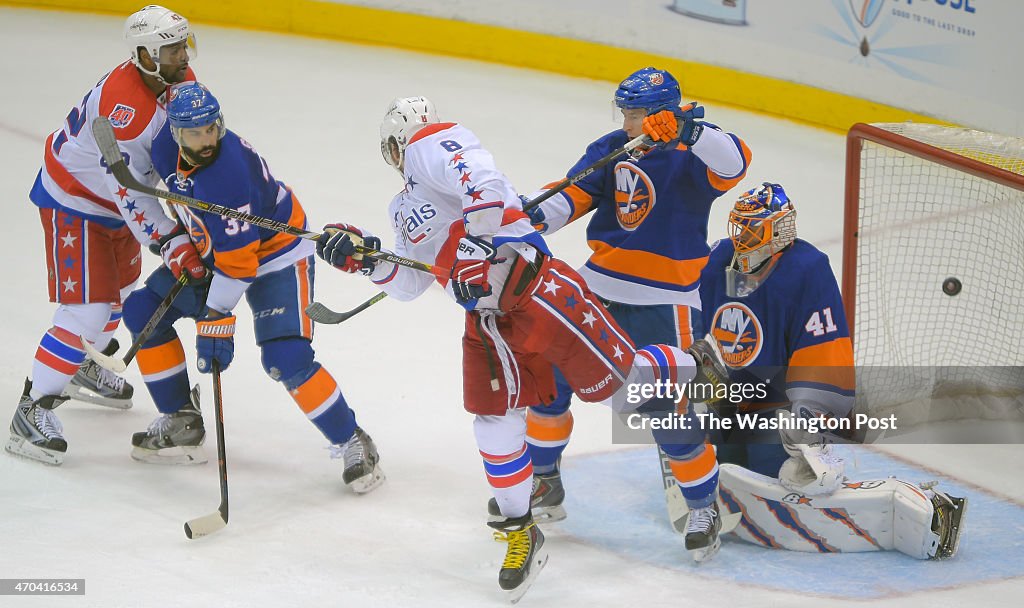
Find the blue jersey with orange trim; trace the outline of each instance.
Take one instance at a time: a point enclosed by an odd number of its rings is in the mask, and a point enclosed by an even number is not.
[[[303,208],[288,187],[274,178],[266,162],[247,141],[228,130],[220,142],[219,152],[214,162],[204,167],[192,167],[179,159],[179,147],[173,139],[167,125],[153,143],[153,164],[170,191],[288,224],[306,230],[307,222]],[[313,242],[211,213],[182,206],[175,206],[205,264],[215,272],[207,304],[222,312],[229,312],[238,301],[245,289],[257,276],[283,269],[312,254],[314,247]]]
[[[852,410],[854,394],[853,352],[840,292],[827,256],[808,242],[798,239],[780,255],[774,269],[754,292],[744,297],[728,297],[725,287],[725,270],[731,262],[734,250],[731,240],[723,239],[711,251],[708,263],[701,275],[700,293],[704,317],[711,336],[717,341],[726,362],[733,371],[733,379],[740,382],[768,381],[767,396],[747,403],[748,409],[761,409],[804,401],[818,405],[815,409],[843,418]]]
[[[587,230],[588,243],[593,253],[580,272],[594,292],[608,300],[637,305],[672,304],[700,306],[696,288],[708,254],[707,225],[712,203],[744,177],[752,156],[742,140],[707,123],[704,134],[693,148],[678,145],[665,149],[654,147],[637,159],[630,157],[599,169],[543,204],[544,213],[553,220],[548,231],[593,211]],[[626,144],[629,138],[625,131],[620,129],[606,135],[589,145],[584,155],[567,174],[576,174],[613,150]],[[716,174],[702,158],[707,153],[733,158],[738,171],[728,177]]]

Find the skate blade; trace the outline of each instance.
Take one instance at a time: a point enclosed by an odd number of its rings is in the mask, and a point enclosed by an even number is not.
[[[86,388],[71,384],[65,390],[63,395],[71,399],[81,402],[108,407],[113,409],[126,410],[131,409],[133,405],[131,398],[125,399],[119,399],[104,397]]]
[[[373,470],[368,474],[351,481],[348,485],[356,494],[364,494],[373,490],[382,484],[387,479],[379,466],[375,466]]]
[[[131,454],[133,460],[149,464],[168,465],[198,465],[208,463],[208,458],[201,446],[178,446],[156,450],[137,447],[133,447]]]
[[[542,546],[534,556],[531,566],[529,575],[519,586],[514,589],[507,591],[508,597],[511,604],[516,604],[523,597],[546,564],[548,560],[548,551]]]
[[[966,516],[968,507],[968,500],[966,497],[962,498],[958,498],[950,497],[957,506],[956,515],[952,519],[951,525],[955,527],[955,531],[951,539],[950,545],[945,550],[939,559],[950,559],[956,556],[959,549],[961,542],[964,520]]]
[[[12,435],[5,447],[6,451],[13,455],[36,461],[51,466],[60,466],[63,462],[65,453],[46,449],[34,445],[22,437]]]
[[[563,505],[556,505],[544,507],[536,507],[531,510],[534,518],[538,523],[552,523],[561,521],[567,519],[567,513]]]
[[[696,563],[699,564],[709,561],[719,552],[721,546],[721,542],[720,538],[716,538],[714,542],[711,546],[692,550],[689,551],[691,556]]]

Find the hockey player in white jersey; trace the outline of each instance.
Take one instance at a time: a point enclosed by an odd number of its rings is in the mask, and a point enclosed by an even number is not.
[[[720,497],[726,510],[743,515],[735,533],[742,539],[769,547],[812,552],[851,552],[895,549],[921,559],[951,557],[956,551],[968,500],[948,495],[929,486],[920,487],[894,478],[852,482],[846,478],[844,459],[834,443],[841,437],[827,433],[806,431],[792,420],[847,419],[854,404],[853,352],[840,294],[826,255],[796,235],[796,209],[780,184],[767,183],[740,196],[729,217],[729,237],[716,244],[701,275],[700,297],[711,337],[718,343],[735,383],[769,383],[768,391],[737,406],[749,416],[784,416],[790,422],[742,439],[743,465],[720,464]]]
[[[557,365],[581,400],[592,402],[613,398],[630,382],[652,382],[658,377],[684,383],[709,361],[671,346],[653,345],[638,349],[604,309],[575,270],[553,256],[527,216],[514,189],[472,132],[457,123],[440,122],[432,103],[421,96],[394,100],[381,126],[381,150],[386,161],[401,173],[406,186],[391,202],[388,213],[396,239],[394,253],[433,264],[435,275],[363,256],[360,248],[380,249],[380,240],[362,229],[346,224],[328,225],[318,244],[318,255],[345,272],[362,272],[395,299],[410,300],[424,292],[435,279],[467,310],[463,347],[463,392],[465,409],[475,415],[474,432],[488,481],[500,512],[489,523],[498,539],[508,544],[498,583],[516,601],[547,561],[544,539],[531,514],[532,467],[525,443],[526,407],[552,401],[556,392],[552,365]],[[718,367],[718,379],[724,378],[724,366]]]
[[[131,15],[124,24],[124,37],[132,56],[102,78],[68,114],[62,127],[48,136],[44,151],[44,161],[29,195],[39,210],[45,241],[50,301],[58,304],[52,323],[37,347],[31,377],[26,383],[11,425],[11,436],[6,448],[9,452],[55,465],[61,464],[68,446],[54,409],[70,397],[124,409],[131,406],[132,387],[119,377],[87,359],[81,341],[86,339],[107,355],[119,348],[111,336],[120,323],[122,298],[128,294],[141,273],[141,245],[159,249],[166,265],[178,276],[186,272],[190,278],[200,278],[206,273],[195,249],[182,227],[164,213],[157,199],[128,191],[119,185],[106,167],[92,135],[91,124],[98,117],[106,117],[112,124],[125,160],[135,177],[146,183],[156,184],[150,158],[151,143],[166,119],[165,98],[168,85],[194,78],[188,63],[195,55],[195,38],[185,17],[163,7],[150,5]]]

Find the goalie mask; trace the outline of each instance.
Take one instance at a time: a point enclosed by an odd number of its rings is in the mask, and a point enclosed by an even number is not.
[[[726,270],[726,290],[729,297],[744,297],[754,291],[767,277],[774,267],[780,253],[796,240],[796,210],[781,185],[765,182],[762,186],[747,191],[736,201],[728,219],[729,236],[735,249],[731,264]]]
[[[195,59],[198,54],[195,36],[191,32],[188,20],[175,12],[158,5],[149,5],[131,15],[126,21],[124,27],[124,38],[131,51],[131,60],[140,71],[161,81],[166,84],[181,82],[182,78],[175,78],[161,72],[161,64],[171,62],[172,46],[183,43],[186,56],[183,66],[187,69],[187,62]],[[155,70],[149,70],[142,66],[139,49],[145,49],[155,65]]]
[[[403,173],[405,150],[413,134],[425,125],[438,123],[439,119],[434,104],[424,97],[398,98],[392,101],[380,126],[381,152],[386,162],[395,168],[399,173]]]

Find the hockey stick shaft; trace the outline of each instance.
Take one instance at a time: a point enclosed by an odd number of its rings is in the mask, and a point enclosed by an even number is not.
[[[524,211],[531,209],[548,199],[575,184],[620,156],[631,151],[641,145],[649,145],[652,141],[645,133],[626,143],[621,147],[614,150],[577,173],[562,180],[540,195],[523,205]]]
[[[580,181],[598,169],[606,165],[623,154],[631,151],[639,146],[651,143],[650,138],[645,134],[631,140],[621,147],[611,152],[579,172],[566,178],[535,198],[526,202],[523,206],[524,211],[531,209],[553,196]],[[381,292],[350,311],[338,313],[317,302],[312,303],[306,310],[307,315],[316,322],[324,324],[335,324],[340,323],[383,299],[387,294]],[[449,278],[445,276],[440,278]]]
[[[154,311],[144,327],[136,337],[126,353],[122,358],[105,355],[97,350],[94,345],[83,338],[81,340],[84,348],[90,358],[102,367],[116,373],[124,372],[144,343],[148,340],[188,281],[188,276],[184,271],[177,281]]]
[[[184,527],[187,538],[192,539],[208,535],[219,530],[227,525],[229,517],[228,486],[224,430],[221,375],[220,363],[214,360],[212,364],[213,385],[216,425],[218,468],[221,501],[217,512],[191,520],[185,523]]]
[[[226,217],[271,230],[310,240],[317,240],[322,233],[307,231],[276,220],[239,211],[239,210],[211,203],[176,193],[147,186],[138,181],[132,174],[121,155],[112,126],[106,117],[97,117],[92,124],[93,134],[105,162],[117,181],[126,188],[186,206]],[[356,247],[357,252],[372,259],[388,262],[433,274],[437,277],[447,279],[449,273],[432,265],[386,252],[360,247]]]

